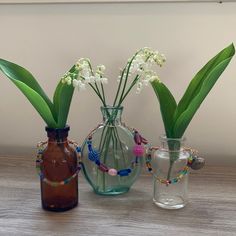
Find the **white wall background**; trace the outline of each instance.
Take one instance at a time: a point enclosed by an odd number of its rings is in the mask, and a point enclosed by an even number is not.
[[[219,51],[232,42],[236,42],[236,3],[146,3],[140,4],[86,4],[18,5],[0,5],[0,57],[17,63],[29,69],[35,76],[48,93],[52,95],[59,78],[79,57],[89,57],[95,64],[104,63],[107,68],[107,75],[110,79],[107,92],[111,101],[116,89],[116,79],[120,68],[137,49],[144,46],[150,46],[164,53],[168,60],[164,68],[159,70],[160,77],[169,87],[178,100],[183,93],[194,74],[213,56]],[[236,57],[227,69],[203,104],[190,125],[186,133],[188,144],[200,150],[210,163],[215,161],[236,164],[236,105]],[[22,154],[27,151],[31,152],[37,142],[45,139],[44,123],[29,103],[13,84],[1,74],[0,79],[0,154]],[[126,100],[123,120],[128,124],[140,130],[146,138],[156,145],[159,143],[158,136],[164,132],[157,100],[151,87],[144,89],[140,95],[136,95],[134,91]],[[101,121],[101,115],[99,109],[100,103],[95,95],[90,91],[75,93],[68,122],[72,128],[70,137],[81,142],[88,132]]]

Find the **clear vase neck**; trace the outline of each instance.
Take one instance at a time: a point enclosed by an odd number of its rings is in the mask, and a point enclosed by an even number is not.
[[[106,107],[102,106],[101,109],[102,114],[103,118],[103,120],[104,122],[114,124],[114,123],[118,124],[116,123],[121,123],[121,118],[123,110],[123,107],[119,107],[107,106]]]
[[[161,145],[161,149],[168,151],[178,151],[182,150],[186,140],[183,136],[183,138],[168,138],[165,136],[161,136],[160,139]]]

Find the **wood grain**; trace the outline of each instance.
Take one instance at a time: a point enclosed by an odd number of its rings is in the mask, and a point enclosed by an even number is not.
[[[80,206],[68,212],[60,213],[54,213],[41,210],[39,182],[34,169],[34,158],[14,157],[0,157],[0,236],[18,235],[53,235],[77,235],[81,236],[88,235],[96,235],[119,236],[124,235],[135,236],[168,235],[166,236],[219,235],[236,235],[236,167],[211,167],[206,166],[203,170],[196,172],[192,172],[190,179],[190,202],[184,209],[173,211],[164,210],[156,207],[152,202],[152,180],[150,176],[144,175],[140,178],[129,193],[120,196],[112,197],[103,197],[94,194],[82,176],[80,178]]]

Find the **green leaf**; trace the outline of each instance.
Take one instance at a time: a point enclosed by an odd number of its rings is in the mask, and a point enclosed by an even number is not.
[[[194,90],[194,85],[192,82],[192,91],[196,90],[193,97],[193,93],[188,95],[192,98],[190,100],[188,97],[184,97],[188,99],[185,100],[189,100],[187,108],[178,116],[177,115],[176,119],[173,132],[174,138],[178,138],[182,137],[185,131],[193,117],[203,101],[210,91],[216,82],[227,66],[231,60],[235,52],[234,47],[235,46],[231,45],[219,53],[216,57],[214,57],[217,62],[210,61],[214,66],[208,68],[209,71],[206,72],[204,77],[201,77],[202,73],[198,73],[199,77],[197,76],[193,79],[198,80],[202,80],[202,82],[195,85],[196,88]],[[183,100],[182,104],[185,102]],[[220,57],[220,62],[219,60]]]
[[[74,88],[72,85],[62,84],[60,80],[59,82],[56,89],[54,93],[53,101],[54,103],[54,107],[58,118],[57,123],[58,128],[64,128],[66,124],[68,116],[70,106],[74,90]],[[68,71],[73,73],[75,69],[75,66],[74,66]]]
[[[157,97],[159,101],[162,117],[164,124],[167,137],[172,137],[172,130],[174,122],[173,121],[174,116],[177,105],[175,100],[173,96],[167,87],[161,82],[157,80],[155,80],[151,82],[151,84]]]
[[[212,72],[220,63],[228,58],[230,58],[234,55],[235,51],[233,44],[231,44],[220,52],[207,63],[195,76],[190,83],[185,93],[179,103],[175,114],[175,120],[177,120],[180,115],[186,110],[195,96],[197,96],[202,87],[204,82]]]
[[[38,112],[49,127],[53,128],[57,128],[57,125],[52,114],[50,109],[48,105],[42,97],[34,90],[21,81],[17,80],[13,80],[13,82],[22,92],[28,99],[30,102]]]
[[[40,86],[36,80],[31,73],[22,67],[18,65],[11,62],[7,61],[3,59],[0,59],[0,70],[13,82],[19,81],[23,83],[28,87],[35,91],[38,95],[40,95],[43,100],[47,103],[47,105],[51,111],[52,114],[55,120],[56,120],[56,114],[54,110],[54,107],[51,101]]]

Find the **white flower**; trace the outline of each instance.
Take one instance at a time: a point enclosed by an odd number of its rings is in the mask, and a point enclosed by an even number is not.
[[[90,76],[90,70],[86,67],[84,67],[81,72],[81,76],[83,77],[87,77],[86,78]]]
[[[73,87],[78,87],[79,85],[79,81],[76,79],[74,79],[73,82]]]
[[[63,80],[65,81],[63,82],[68,84],[66,85],[71,85],[72,78],[68,75],[66,77],[65,76]]]
[[[132,64],[129,71],[130,73],[134,73],[138,70],[140,65],[139,64],[135,62],[135,63]]]
[[[108,83],[108,79],[103,77],[101,79],[101,83],[103,84],[107,84]]]
[[[133,60],[131,64],[129,72],[132,73],[133,73],[137,72],[141,70],[141,68],[145,62],[142,55],[138,54]]]
[[[81,90],[85,90],[86,89],[86,85],[80,81],[82,83],[79,83],[78,89]]]
[[[94,83],[95,81],[95,76],[90,76],[89,80],[90,82],[88,83]]]
[[[96,73],[95,74],[94,79],[95,77],[95,82],[100,82],[101,81],[101,77],[100,74]]]
[[[151,82],[155,80],[158,80],[156,81],[161,82],[159,77],[157,75],[153,75],[150,79],[149,81]]]
[[[147,86],[149,85],[150,80],[148,79],[144,79],[143,82],[144,85]]]
[[[138,88],[136,90],[136,94],[140,94],[141,90],[142,89]]]
[[[96,73],[100,75],[103,75],[105,70],[106,69],[104,65],[98,65],[97,68]]]
[[[137,87],[141,89],[143,85],[142,82],[138,82],[137,85]]]

